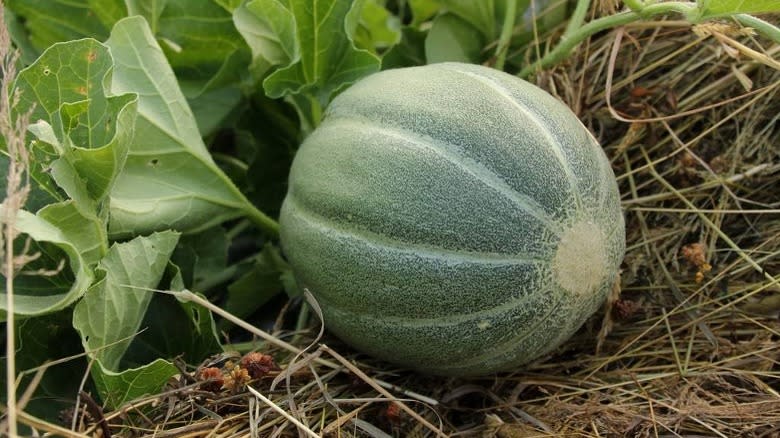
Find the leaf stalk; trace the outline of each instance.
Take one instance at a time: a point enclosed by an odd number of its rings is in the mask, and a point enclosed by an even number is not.
[[[495,68],[499,70],[503,70],[514,27],[516,17],[518,0],[512,0],[508,2],[501,33],[498,42],[496,50],[496,57]]]

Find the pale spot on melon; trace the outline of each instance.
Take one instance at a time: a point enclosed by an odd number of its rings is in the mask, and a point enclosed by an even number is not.
[[[605,236],[600,227],[589,221],[581,221],[576,223],[564,232],[558,246],[553,262],[553,272],[558,285],[562,288],[576,295],[592,294],[595,290],[601,287],[602,280],[607,272],[608,261],[605,246]]]

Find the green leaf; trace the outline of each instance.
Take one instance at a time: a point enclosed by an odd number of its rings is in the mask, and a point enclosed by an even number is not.
[[[106,256],[100,262],[96,270],[102,274],[102,278],[92,285],[79,303],[74,308],[73,325],[80,332],[85,350],[95,352],[91,355],[101,362],[107,370],[116,371],[121,359],[134,335],[138,332],[152,294],[148,289],[156,287],[160,281],[179,237],[178,233],[167,231],[144,237],[138,237],[128,242],[113,245]]]
[[[214,322],[210,312],[206,309],[193,303],[181,302],[171,296],[156,294],[152,300],[142,325],[146,330],[134,339],[122,361],[123,366],[137,366],[159,358],[170,358],[179,357],[188,364],[197,364],[209,356],[222,351]]]
[[[233,12],[238,8],[243,1],[244,0],[215,0],[216,3],[222,7],[227,11],[232,13]]]
[[[277,248],[269,244],[265,246],[255,259],[252,269],[228,286],[228,298],[224,307],[227,311],[240,318],[249,316],[283,290],[282,275],[291,269],[282,258]]]
[[[130,236],[166,229],[173,229],[185,232],[197,232],[238,216],[247,215],[268,231],[276,233],[277,224],[255,209],[216,165],[209,154],[200,136],[193,114],[176,82],[176,78],[143,18],[131,17],[118,21],[107,43],[116,62],[111,88],[114,93],[139,92],[138,117],[135,137],[124,170],[117,180],[111,195],[111,214],[108,232],[114,237]]]
[[[232,14],[212,0],[166,0],[158,19],[158,28],[152,32],[160,44],[170,64],[175,71],[183,91],[188,98],[194,98],[204,92],[238,82],[250,61],[250,51],[243,39],[234,26]]]
[[[29,34],[30,41],[38,51],[42,51],[55,43],[89,37],[101,39],[108,35],[109,27],[96,18],[89,0],[56,1],[46,0],[6,0],[5,5],[18,16],[24,17],[24,24]],[[112,3],[107,1],[103,3]]]
[[[468,23],[457,16],[449,13],[440,15],[435,19],[425,41],[425,53],[428,64],[442,62],[455,62],[478,63],[481,57],[481,53],[484,43],[480,32]]]
[[[224,229],[220,227],[214,227],[199,233],[182,236],[172,256],[172,260],[181,271],[181,276],[183,281],[182,288],[199,283],[222,272],[227,266],[227,254],[229,242]]]
[[[440,5],[438,0],[407,0],[412,14],[412,21],[409,26],[417,28],[424,22],[430,19],[439,11]]]
[[[445,10],[457,16],[471,25],[481,33],[485,41],[490,41],[497,37],[500,30],[499,23],[496,11],[496,0],[483,0],[479,1],[467,0],[439,0],[442,4]],[[517,1],[515,0],[504,0],[507,1]]]
[[[49,191],[44,189],[37,180],[33,178],[30,182],[30,190],[27,201],[23,208],[31,212],[36,212],[47,205],[58,201],[59,199],[54,197]],[[10,161],[9,157],[4,153],[0,153],[0,193],[6,193],[7,185],[7,179]]]
[[[180,372],[172,363],[162,359],[158,359],[153,362],[143,366],[118,372],[105,368],[99,360],[93,365],[92,376],[96,386],[107,407],[111,409],[119,408],[127,402],[149,394],[157,394],[163,389],[170,378]]]
[[[134,338],[122,361],[122,366],[134,367],[161,358],[179,357],[187,363],[196,364],[213,354],[222,351],[213,317],[208,309],[187,301],[181,301],[167,294],[155,294],[149,306],[142,325],[145,330]],[[176,291],[180,291],[185,289],[180,270],[175,264],[169,263],[166,277],[172,276],[168,289]]]
[[[127,2],[131,0],[87,0],[89,8],[105,27],[106,29],[110,29],[116,21],[126,16],[127,16]],[[100,35],[101,38],[106,38],[108,31]],[[91,35],[87,34],[86,36],[95,38],[99,35]],[[152,0],[156,2],[160,0]]]
[[[13,44],[21,53],[19,61],[20,66],[28,65],[34,62],[40,52],[35,48],[30,40],[28,31],[24,26],[24,20],[17,16],[13,11],[6,7],[4,12],[5,24],[9,32]]]
[[[197,97],[202,93],[239,82],[251,60],[251,52],[233,24],[233,15],[212,0],[167,0],[165,7],[159,19],[159,29],[154,33],[176,75],[183,92],[189,98]]]
[[[366,51],[356,49],[352,39],[359,17],[362,1],[351,2],[334,0],[289,0],[290,10],[295,18],[296,26],[295,30],[299,47],[294,58],[288,66],[278,69],[265,79],[264,86],[267,95],[273,98],[304,93],[316,99],[320,107],[324,107],[334,92],[364,76],[378,70],[380,61],[376,56]],[[313,110],[315,123],[320,118]]]
[[[104,87],[110,80],[113,61],[106,47],[95,40],[85,39],[52,45],[31,65],[20,73],[15,82],[15,90],[20,93],[20,102],[13,110],[18,114],[26,113],[32,109],[31,120],[38,121],[31,130],[38,140],[51,146],[50,150],[58,156],[58,175],[63,179],[56,182],[87,211],[97,210],[85,206],[91,202],[72,192],[81,184],[87,192],[83,194],[96,203],[101,201],[107,196],[124,164],[134,132],[137,109],[137,97],[134,93],[108,96]],[[38,172],[45,172],[48,163],[39,163]],[[78,185],[67,185],[67,181],[79,180]]]
[[[389,50],[382,58],[382,69],[385,70],[389,69],[423,65],[426,65],[425,42],[427,34],[412,27],[404,27],[402,31],[402,37],[400,43]]]
[[[465,0],[438,0],[442,5],[442,9],[447,12],[455,15],[467,22],[481,33],[483,40],[485,44],[495,41],[499,37],[509,2],[517,2],[514,23],[521,23],[523,15],[531,0],[483,0],[479,1]]]
[[[61,411],[67,408],[72,408],[74,395],[78,394],[79,388],[87,362],[83,356],[79,356],[83,351],[78,334],[71,325],[71,311],[65,310],[19,321],[16,332],[17,338],[17,348],[15,356],[17,375],[26,375],[21,380],[17,394],[29,389],[34,389],[33,396],[24,408],[26,412],[51,422],[56,422]],[[48,367],[40,380],[34,388],[29,387],[33,374],[32,370],[52,360],[71,358],[63,363]],[[0,386],[6,387],[5,356],[0,361]],[[1,393],[0,403],[6,403],[5,393]],[[30,432],[22,436],[33,436]]]
[[[145,18],[148,23],[150,28],[153,33],[157,33],[159,29],[160,18],[169,1],[167,0],[124,0],[127,8],[127,16],[139,15]]]
[[[703,5],[701,18],[706,19],[715,17],[735,15],[736,14],[754,14],[780,12],[780,1],[776,0],[709,0],[705,2],[699,2]]]
[[[188,101],[196,121],[201,137],[207,137],[216,133],[237,109],[242,101],[243,96],[240,89],[235,86],[229,86],[205,92],[194,98],[188,99]]]
[[[252,52],[252,63],[251,67],[253,75],[258,78],[263,78],[269,69],[278,65],[287,64],[298,56],[298,42],[295,30],[295,18],[290,10],[278,0],[252,0],[243,4],[234,11],[233,18],[236,27],[248,44]]]
[[[235,128],[235,143],[239,151],[243,151],[249,166],[245,176],[247,184],[246,195],[258,208],[276,217],[280,210],[283,199],[286,193],[289,170],[300,139],[299,125],[297,116],[285,102],[269,99],[263,96],[252,101],[252,105],[242,114]]]
[[[47,205],[36,214],[41,218],[57,226],[68,240],[77,248],[85,263],[90,267],[95,266],[100,259],[105,255],[108,249],[107,244],[107,239],[104,221],[98,219],[81,211],[72,200]]]
[[[363,49],[375,52],[379,49],[386,49],[395,45],[401,40],[401,26],[400,19],[388,11],[384,6],[384,0],[365,0],[360,16],[359,23],[354,39],[357,47]]]
[[[52,2],[48,0],[12,0],[8,5],[13,12],[24,19],[26,28],[33,46],[40,52],[55,43],[87,37],[102,40],[107,37],[112,26],[123,17],[140,15],[148,21],[156,38],[160,41],[188,97],[196,97],[202,93],[239,81],[241,73],[249,62],[249,51],[240,35],[233,26],[231,13],[213,0],[73,0]]]
[[[82,257],[79,250],[61,229],[44,219],[25,211],[18,211],[14,223],[16,229],[24,234],[16,239],[14,254],[20,255],[26,244],[25,235],[31,239],[27,254],[36,258],[25,266],[24,272],[31,273],[41,270],[39,274],[31,275],[18,275],[14,280],[14,310],[16,315],[29,316],[40,315],[60,310],[71,304],[83,295],[93,280],[93,274]],[[0,296],[0,314],[5,315],[6,308],[6,295],[5,282],[4,278]],[[0,214],[5,214],[5,208],[0,204]]]

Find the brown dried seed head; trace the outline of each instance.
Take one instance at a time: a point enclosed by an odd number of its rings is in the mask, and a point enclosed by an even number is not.
[[[706,264],[706,246],[701,243],[692,243],[682,247],[680,252],[683,258],[695,267],[700,268]]]
[[[388,402],[387,406],[384,413],[389,422],[396,424],[400,423],[401,419],[401,410],[399,404],[391,401],[392,402]]]
[[[234,365],[225,376],[223,387],[234,393],[236,393],[244,390],[245,386],[251,381],[248,371],[238,365]]]
[[[278,368],[274,361],[272,356],[256,352],[252,352],[247,354],[242,358],[240,363],[242,368],[244,368],[252,379],[258,379],[263,377],[270,371],[279,369]]]
[[[200,386],[204,390],[212,392],[219,392],[222,388],[224,384],[224,376],[221,370],[216,367],[207,367],[199,370],[197,374],[197,379],[204,382]]]
[[[697,269],[695,276],[695,282],[698,283],[702,282],[706,273],[710,271],[712,267],[706,260],[706,246],[701,243],[692,243],[681,248],[681,256],[690,264]]]

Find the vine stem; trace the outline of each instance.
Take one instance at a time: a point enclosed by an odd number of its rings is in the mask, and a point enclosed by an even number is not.
[[[252,205],[247,200],[247,206],[245,210],[248,219],[260,228],[268,233],[274,238],[279,238],[279,225],[277,221],[268,216]]]
[[[507,4],[507,9],[505,15],[501,33],[499,39],[496,50],[496,57],[495,68],[499,70],[503,70],[506,57],[510,43],[516,18],[518,0],[510,0]]]
[[[583,41],[595,33],[637,21],[644,18],[671,13],[678,13],[683,15],[690,23],[698,23],[700,10],[698,5],[694,2],[676,1],[657,3],[644,3],[639,0],[635,0],[627,2],[632,10],[622,12],[594,20],[583,25],[579,25],[583,17],[578,15],[583,13],[582,9],[586,10],[590,0],[580,0],[568,28],[555,48],[546,55],[535,62],[524,67],[517,75],[524,79],[534,72],[555,64],[567,58],[571,51]],[[780,43],[780,29],[770,23],[746,14],[735,14],[731,17],[744,25],[749,26],[776,42]]]
[[[780,28],[779,28],[772,24],[759,18],[746,14],[736,14],[733,18],[743,25],[754,29],[765,36],[780,44]]]
[[[643,9],[644,5],[641,0],[624,0],[624,4],[634,11],[637,12],[641,11]]]
[[[567,25],[567,27],[562,37],[560,37],[564,40],[570,38],[572,34],[576,32],[583,24],[588,11],[590,7],[590,0],[578,0],[575,9],[572,14]]]
[[[600,31],[630,23],[638,20],[642,17],[637,13],[629,10],[629,12],[623,12],[594,20],[571,32],[567,38],[561,40],[555,47],[555,48],[542,58],[533,63],[526,66],[518,73],[518,77],[525,78],[532,73],[564,60],[575,47],[588,37]]]

